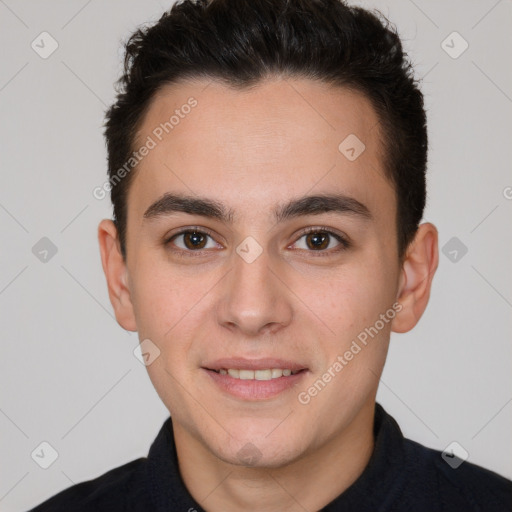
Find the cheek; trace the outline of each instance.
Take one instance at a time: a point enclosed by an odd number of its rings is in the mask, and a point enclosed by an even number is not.
[[[195,276],[188,274],[184,275],[167,262],[157,262],[153,259],[148,259],[144,265],[140,257],[136,270],[134,285],[131,289],[136,320],[140,340],[149,339],[159,347],[160,355],[158,361],[147,367],[152,380],[162,375],[166,378],[165,374],[166,370],[183,380],[190,368],[194,366],[195,347],[194,340],[200,339],[207,321],[211,321],[212,302],[214,295],[208,293],[214,286],[219,277],[212,273],[198,271]]]
[[[170,337],[174,327],[190,308],[189,303],[194,297],[188,298],[181,280],[165,269],[153,264],[142,265],[139,260],[132,282],[131,290],[131,296],[140,339],[149,338],[160,346]]]
[[[140,259],[134,281],[135,285],[132,289],[134,308],[140,341],[148,339],[158,347],[158,356],[146,369],[155,389],[166,406],[173,410],[186,410],[187,405],[182,386],[189,387],[188,377],[190,350],[193,338],[192,333],[194,325],[200,325],[200,319],[196,317],[200,312],[200,307],[195,307],[204,294],[200,280],[183,279],[167,265],[156,265],[154,261],[142,266]]]
[[[305,305],[315,312],[319,320],[324,322],[338,339],[345,339],[375,321],[393,302],[392,288],[384,270],[376,263],[341,267],[316,278],[314,287],[310,277],[296,281],[298,295],[303,298]]]

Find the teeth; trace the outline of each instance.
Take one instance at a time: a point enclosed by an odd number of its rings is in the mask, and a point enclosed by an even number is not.
[[[256,372],[249,370],[245,370],[241,369],[243,370],[239,370],[239,379],[242,380],[250,380],[254,379],[254,373]]]
[[[242,380],[259,380],[264,381],[279,378],[283,376],[286,377],[299,372],[299,370],[293,371],[290,369],[267,369],[252,371],[254,370],[242,369],[221,369],[217,372],[223,375],[228,375],[234,378]]]
[[[264,370],[258,370],[254,371],[254,378],[257,380],[270,380],[272,377],[272,370],[268,369]]]

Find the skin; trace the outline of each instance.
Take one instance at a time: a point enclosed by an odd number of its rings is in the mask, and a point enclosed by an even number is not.
[[[128,195],[127,258],[121,256],[115,225],[108,219],[99,225],[99,243],[111,301],[119,324],[125,329],[139,332],[139,340],[150,339],[161,353],[146,369],[157,391],[171,413],[181,475],[192,496],[208,511],[263,510],[267,511],[318,510],[338,496],[360,476],[372,453],[375,396],[386,356],[391,332],[407,332],[415,326],[426,307],[438,258],[436,227],[422,223],[402,262],[397,253],[395,190],[383,171],[380,125],[370,102],[360,93],[311,81],[273,78],[240,92],[215,82],[191,81],[164,88],[153,100],[137,135],[140,143],[192,95],[199,103],[139,164]],[[267,400],[245,400],[226,395],[216,387],[201,366],[207,361],[236,355],[248,358],[277,357],[302,362],[309,370],[295,387]],[[353,197],[368,208],[371,219],[348,213],[329,212],[276,221],[272,209],[300,196],[335,193]],[[215,200],[233,211],[232,223],[184,212],[144,219],[144,212],[167,191]],[[371,326],[398,301],[402,310],[306,405],[300,403],[297,396],[319,379],[365,328]],[[345,249],[332,237],[323,253],[310,245],[302,232],[306,227],[323,227],[348,238],[352,244]],[[206,229],[213,235],[199,257],[184,245],[183,235],[165,245],[170,236],[187,227]],[[367,148],[355,161],[349,161],[337,148],[349,134],[356,134]],[[263,251],[251,264],[238,255],[236,247],[250,235]],[[259,455],[251,467],[241,460],[239,451],[251,442]]]

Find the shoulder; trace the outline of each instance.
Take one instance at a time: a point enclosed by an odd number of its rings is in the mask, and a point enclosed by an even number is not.
[[[425,497],[435,497],[437,501],[438,510],[449,511],[465,510],[472,511],[501,512],[507,510],[512,510],[512,482],[496,473],[479,466],[454,457],[446,458],[441,451],[432,449],[405,438],[405,445],[408,487],[412,491]]]
[[[147,459],[140,458],[113,469],[94,479],[74,485],[60,492],[34,508],[29,512],[86,511],[148,510],[147,504],[149,499],[147,491],[146,474],[145,468]]]

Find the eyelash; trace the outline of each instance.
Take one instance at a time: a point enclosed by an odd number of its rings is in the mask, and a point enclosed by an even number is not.
[[[322,226],[305,228],[300,234],[294,243],[294,244],[303,237],[312,233],[324,233],[338,241],[340,245],[334,249],[314,250],[305,250],[306,252],[311,253],[315,257],[325,257],[348,249],[352,246],[348,239],[341,235],[333,232],[330,228]],[[164,244],[166,247],[170,245],[173,240],[182,235],[193,232],[203,235],[206,235],[215,240],[212,232],[205,228],[196,226],[192,226],[183,229],[164,240]],[[208,251],[212,249],[186,250],[180,248],[176,249],[171,249],[176,255],[184,257],[200,257],[204,256],[204,251]],[[303,249],[294,249],[302,251]]]
[[[174,239],[182,235],[192,232],[208,236],[214,240],[213,233],[205,228],[201,228],[197,226],[191,226],[181,230],[169,237],[164,241],[165,247],[169,246]],[[178,248],[170,250],[178,256],[183,257],[201,257],[205,255],[204,253],[205,249],[196,250],[196,251]]]
[[[351,242],[345,237],[332,231],[331,229],[325,226],[312,226],[304,229],[300,234],[294,243],[295,243],[303,237],[309,234],[314,233],[324,233],[332,237],[339,242],[339,246],[333,249],[317,250],[319,251],[311,250],[306,250],[306,252],[311,253],[315,257],[324,257],[344,251],[351,247]]]

